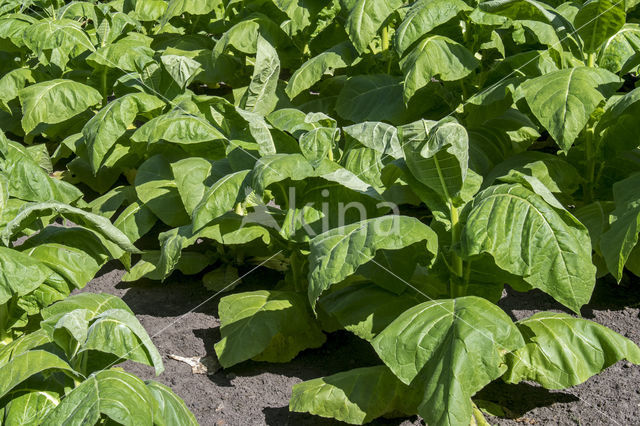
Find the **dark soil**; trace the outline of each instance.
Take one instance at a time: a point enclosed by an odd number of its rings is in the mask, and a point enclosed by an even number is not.
[[[129,362],[121,366],[144,379],[155,379],[169,386],[183,399],[202,425],[335,425],[341,423],[313,416],[288,412],[288,403],[292,386],[301,381],[332,374],[358,366],[380,364],[369,344],[345,332],[332,333],[323,348],[304,351],[294,360],[285,364],[271,364],[251,361],[211,375],[193,374],[188,364],[168,358],[169,354],[187,357],[212,355],[214,343],[220,338],[217,316],[218,297],[209,300],[212,294],[191,277],[174,277],[164,284],[141,281],[133,285],[119,282],[124,272],[109,264],[97,278],[87,285],[83,291],[110,293],[119,296],[129,305],[148,332],[164,359],[165,373],[155,378],[151,368]],[[548,391],[532,384],[507,385],[498,380],[479,393],[478,398],[506,407],[504,414],[511,418],[488,417],[490,423],[501,425],[529,424],[586,425],[640,424],[640,368],[623,360],[580,386],[561,391]],[[622,288],[609,284],[599,284],[593,299],[600,303],[585,306],[583,316],[611,328],[640,344],[639,309],[631,307],[640,301],[640,286]],[[542,310],[565,310],[542,292],[524,294],[508,291],[499,305],[516,320]],[[242,289],[264,288],[263,280],[269,278],[269,272],[257,270],[243,281]],[[377,421],[376,424],[408,426],[422,424],[418,417],[407,419]],[[637,300],[630,299],[629,294],[638,294]]]

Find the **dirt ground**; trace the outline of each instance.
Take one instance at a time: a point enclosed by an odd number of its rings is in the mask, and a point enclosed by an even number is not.
[[[169,386],[183,398],[201,425],[234,426],[263,425],[335,425],[340,423],[313,416],[288,412],[288,403],[292,386],[301,381],[332,374],[354,367],[380,364],[369,344],[345,332],[332,333],[322,348],[304,351],[294,361],[284,364],[271,364],[251,361],[211,375],[193,374],[188,364],[168,358],[169,354],[189,357],[213,354],[213,344],[220,338],[216,311],[219,298],[209,300],[212,294],[197,281],[188,277],[173,277],[163,284],[142,281],[132,285],[119,282],[124,272],[108,264],[98,277],[88,284],[83,291],[110,293],[121,297],[133,310],[163,356],[166,371],[157,380]],[[508,385],[498,381],[491,384],[477,397],[508,406],[510,419],[490,417],[490,423],[501,425],[531,424],[584,425],[627,425],[640,424],[640,367],[622,361],[581,385],[562,391],[549,391],[530,384]],[[623,288],[609,284],[599,284],[596,291],[597,304],[585,306],[582,312],[583,316],[611,328],[640,344],[640,326],[639,309],[632,307],[640,301],[640,285]],[[563,311],[562,307],[544,294],[535,292],[524,295],[508,291],[501,302],[502,308],[516,320],[541,310]],[[259,288],[269,271],[256,271],[245,279],[241,289]],[[155,378],[151,368],[127,362],[122,367],[144,379]],[[380,425],[417,425],[422,423],[418,417],[407,419],[375,421]],[[638,295],[634,300],[629,294]]]

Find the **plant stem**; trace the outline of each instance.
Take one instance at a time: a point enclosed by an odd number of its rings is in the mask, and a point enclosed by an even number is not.
[[[590,67],[595,67],[596,57],[595,53],[589,53],[587,59],[587,66]]]
[[[389,50],[390,45],[389,30],[388,25],[383,27],[381,35],[382,49],[387,58],[387,74],[391,73],[392,60],[391,53]]]
[[[590,126],[586,131],[586,143],[585,150],[587,170],[585,190],[585,202],[590,203],[593,199],[595,168],[596,147],[594,145],[594,129]]]
[[[382,29],[381,38],[382,45],[381,47],[383,52],[386,52],[389,48],[389,31],[388,26],[384,26]]]
[[[100,77],[101,78],[102,100],[102,107],[106,106],[108,99],[108,95],[107,90],[108,92],[107,83],[107,73],[108,69],[104,66]]]
[[[460,231],[459,214],[457,208],[450,202],[451,218],[451,226],[452,246],[459,240],[460,236]],[[459,277],[463,277],[463,263],[461,258],[452,250],[451,253],[451,263],[453,272]]]

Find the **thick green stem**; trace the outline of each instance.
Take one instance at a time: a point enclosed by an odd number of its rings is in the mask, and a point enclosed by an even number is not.
[[[595,67],[596,60],[596,56],[595,53],[589,53],[587,59],[587,66],[590,67]]]
[[[389,31],[388,26],[384,26],[382,29],[381,38],[382,45],[381,47],[383,52],[386,52],[389,48],[390,43],[389,42]]]
[[[100,76],[101,80],[102,98],[102,107],[106,106],[108,99],[107,75],[107,71],[108,71],[107,67],[104,67],[102,71]]]
[[[462,258],[452,249],[450,254],[451,256],[451,264],[450,268],[453,275],[450,280],[450,286],[449,290],[451,297],[461,297],[466,295],[466,288],[468,283],[470,270],[465,270]],[[460,231],[459,213],[456,207],[450,201],[451,236],[451,246],[453,247],[460,239]],[[468,269],[470,265],[468,263],[467,268]]]
[[[451,216],[451,226],[452,246],[459,240],[460,236],[460,229],[459,216],[457,208],[450,204]],[[463,277],[463,263],[461,258],[452,249],[451,254],[451,266],[453,271],[457,277]]]
[[[593,199],[595,172],[595,163],[597,151],[594,141],[594,129],[590,127],[586,130],[585,150],[587,171],[584,195],[586,203],[590,203]]]

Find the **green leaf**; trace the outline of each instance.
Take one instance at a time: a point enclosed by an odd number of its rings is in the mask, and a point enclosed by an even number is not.
[[[339,136],[339,129],[324,127],[314,129],[302,135],[299,140],[300,150],[306,159],[309,160],[314,167],[319,166],[323,159],[329,158],[329,154],[332,153],[335,143]]]
[[[165,105],[163,101],[152,95],[140,93],[127,94],[112,101],[103,108],[85,124],[82,131],[88,155],[88,160],[95,174],[103,164],[105,158],[118,139],[124,134],[126,130],[134,121],[138,114],[145,113],[161,108]]]
[[[158,218],[171,227],[175,227],[183,225],[189,222],[189,217],[183,205],[174,177],[170,164],[162,155],[156,155],[147,160],[139,168],[135,180],[135,187],[139,200],[154,213]]]
[[[162,142],[177,144],[187,152],[212,160],[224,158],[226,136],[219,130],[202,117],[198,115],[191,114],[179,109],[170,112],[154,118],[138,128],[131,137],[132,142],[151,144]]]
[[[157,221],[157,217],[153,213],[148,207],[136,201],[130,204],[126,209],[122,211],[114,222],[114,226],[121,230],[131,241],[135,242],[150,231]]]
[[[396,31],[395,40],[395,48],[401,56],[417,41],[437,27],[451,20],[462,12],[467,12],[473,10],[461,0],[419,0],[412,4],[412,5],[399,26]]]
[[[353,284],[329,293],[321,297],[318,302],[321,311],[337,322],[340,326],[365,340],[370,341],[402,313],[418,303],[416,297],[406,293],[397,295],[372,283],[365,282]]]
[[[640,364],[640,348],[630,340],[597,323],[562,313],[541,312],[515,323],[525,338],[525,346],[507,355],[506,360],[508,369],[503,378],[507,383],[517,383],[524,380],[533,380],[548,389],[562,389],[577,385],[622,359],[626,359],[636,364]]]
[[[403,91],[401,82],[399,78],[385,74],[370,74],[357,76],[349,78],[338,96],[335,109],[341,117],[354,122],[369,121],[398,121],[406,112],[402,96]]]
[[[48,414],[43,424],[65,424],[74,425],[93,424],[97,423],[103,414],[113,421],[126,426],[143,425],[152,426],[155,400],[148,389],[142,381],[129,373],[113,369],[99,372],[91,376],[67,394],[58,406]]]
[[[179,87],[184,90],[202,70],[201,64],[195,60],[186,56],[169,54],[163,54],[160,59],[165,69]]]
[[[199,426],[195,417],[187,407],[183,400],[179,397],[168,387],[155,381],[150,380],[145,382],[147,388],[157,403],[158,409],[157,414],[154,415],[154,423],[159,425],[176,426]]]
[[[403,216],[384,216],[379,218],[371,219],[328,231],[312,239],[310,245],[309,268],[309,285],[308,298],[313,308],[319,296],[333,285],[341,282],[353,274],[362,266],[374,260],[378,274],[382,259],[376,257],[379,251],[393,251],[416,245],[411,251],[424,262],[425,258],[434,257],[438,251],[438,241],[435,232],[426,225],[414,218]],[[390,271],[394,273],[411,275],[414,271]],[[397,279],[397,275],[388,278]],[[383,271],[383,276],[389,272]]]
[[[333,75],[334,70],[349,67],[357,55],[349,42],[345,41],[315,56],[308,60],[297,69],[290,78],[285,89],[288,96],[292,99],[304,91],[309,89],[316,83],[321,80],[324,75]]]
[[[415,178],[430,189],[434,191],[446,202],[457,196],[463,188],[463,184],[467,176],[468,166],[468,136],[464,127],[455,122],[450,120],[439,122],[423,120],[399,127],[398,132],[407,165]]]
[[[382,25],[392,13],[403,5],[402,0],[377,1],[375,0],[355,0],[350,6],[349,14],[345,25],[345,29],[351,41],[360,54],[364,53],[375,37]]]
[[[326,339],[307,310],[306,302],[302,296],[293,292],[263,290],[230,295],[221,299],[219,307],[222,340],[215,344],[215,350],[221,365],[226,368],[250,359],[273,362],[287,362],[294,358],[301,350],[321,346]]]
[[[0,304],[4,304],[15,295],[20,296],[31,292],[39,286],[54,273],[51,269],[38,260],[30,257],[11,248],[0,247]]]
[[[406,311],[373,340],[372,345],[382,360],[401,381],[423,391],[418,411],[427,424],[452,425],[466,425],[470,423],[472,412],[471,397],[491,381],[501,376],[506,369],[504,354],[523,346],[522,336],[510,318],[494,304],[478,297],[469,296],[456,299],[429,301],[416,306]]]
[[[88,332],[85,341],[79,342],[81,346],[80,351],[98,351],[115,355],[119,359],[127,359],[154,367],[156,375],[161,374],[164,370],[161,356],[137,318],[129,310],[117,309],[110,309],[93,318],[90,327],[87,322]]]
[[[632,58],[640,52],[640,26],[637,24],[625,24],[620,30],[609,38],[601,47],[598,54],[598,65],[612,72],[619,73]]]
[[[605,259],[608,270],[619,282],[622,278],[625,264],[638,241],[638,234],[640,230],[640,200],[637,189],[640,184],[640,174],[635,174],[614,184],[613,188],[615,203],[615,209],[611,215],[611,221],[609,229],[602,234],[600,241],[600,250]]]
[[[215,219],[234,208],[236,204],[244,199],[246,195],[240,189],[244,187],[246,178],[250,170],[243,170],[223,177],[208,188],[193,212],[193,228],[195,231],[199,230]]]
[[[612,158],[622,153],[637,148],[637,144],[627,135],[634,134],[640,130],[640,125],[636,118],[638,113],[640,113],[640,88],[636,88],[608,104],[606,109],[596,126],[595,134],[600,135],[601,139],[599,143],[606,158]]]
[[[0,384],[0,398],[4,397],[9,391],[18,385],[36,374],[52,370],[55,372],[62,371],[74,377],[75,373],[69,364],[68,364],[60,358],[52,353],[42,350],[31,350],[14,357],[5,364],[0,366],[0,375],[4,378]]]
[[[401,382],[384,365],[354,369],[329,376],[306,381],[293,386],[293,391],[289,406],[291,412],[305,412],[324,417],[333,418],[342,422],[358,425],[367,423],[381,416],[402,414],[408,416],[416,414],[419,401],[419,393]]]
[[[416,92],[431,82],[436,75],[442,81],[456,81],[467,76],[479,65],[479,61],[462,45],[446,37],[434,35],[423,39],[399,62],[405,76],[404,93],[404,99],[407,104]]]
[[[19,91],[19,96],[22,107],[22,126],[25,133],[29,133],[41,124],[53,124],[60,123],[83,112],[88,108],[101,102],[103,98],[98,91],[91,87],[71,80],[61,79],[54,79],[29,86]]]
[[[56,217],[60,216],[76,224],[81,225],[95,232],[108,241],[113,243],[123,250],[132,253],[139,253],[138,249],[134,246],[128,238],[106,218],[59,202],[50,201],[43,203],[29,204],[18,213],[13,220],[8,223],[5,229],[2,233],[2,240],[7,244],[14,235],[31,224],[39,218],[50,216]]]
[[[170,164],[180,198],[187,212],[191,217],[194,210],[204,195],[208,185],[211,179],[218,176],[211,176],[213,163],[203,158],[195,157],[189,157]]]
[[[8,142],[6,160],[3,166],[4,175],[7,179],[8,183],[8,191],[10,196],[28,201],[38,201],[42,202],[51,200],[55,200],[67,203],[72,203],[82,197],[82,192],[66,182],[50,177],[49,173],[45,170],[40,165],[27,149],[18,144],[13,142]]]
[[[582,39],[584,43],[584,50],[588,53],[594,53],[610,37],[623,27],[626,18],[625,5],[624,0],[588,0],[582,6],[577,13],[574,19],[574,24],[577,30],[578,34]]]
[[[590,116],[599,104],[614,93],[622,82],[617,76],[603,69],[583,67],[578,67],[556,71],[528,80],[519,87],[528,105],[535,116],[546,129],[562,149],[566,152],[570,149],[573,143],[587,123]]]
[[[591,261],[591,247],[589,235],[585,227],[566,210],[552,207],[538,195],[518,184],[505,184],[490,187],[478,194],[468,207],[464,226],[462,230],[460,252],[467,258],[484,253],[490,254],[499,268],[522,278],[530,285],[547,293],[558,301],[576,312],[589,301],[595,282],[595,268]]]
[[[273,111],[278,100],[276,92],[280,71],[280,61],[277,53],[274,47],[265,39],[261,36],[258,36],[257,53],[252,79],[248,88],[240,102],[240,107],[264,116]]]

